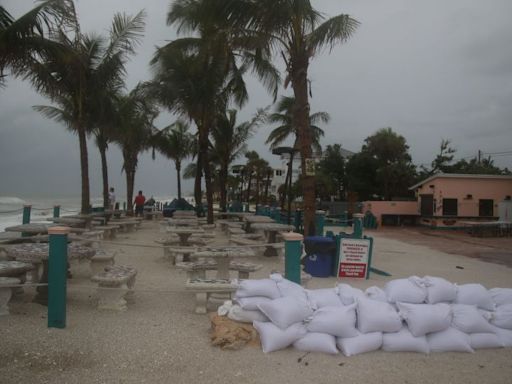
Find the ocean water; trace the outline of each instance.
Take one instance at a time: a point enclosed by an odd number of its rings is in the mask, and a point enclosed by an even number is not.
[[[3,232],[6,227],[22,224],[23,205],[31,205],[31,223],[48,223],[47,218],[53,216],[53,207],[60,204],[60,215],[65,216],[79,213],[81,200],[80,197],[55,198],[24,198],[13,196],[0,196],[0,232]],[[155,201],[164,203],[172,201],[175,197],[171,195],[166,196],[154,196]],[[91,199],[91,204],[93,207],[98,206],[102,206],[103,202],[102,197],[96,197]],[[124,197],[117,197],[117,201],[120,202],[121,207],[126,198]],[[193,203],[193,198],[189,197],[184,198]],[[151,196],[145,196],[148,198]]]

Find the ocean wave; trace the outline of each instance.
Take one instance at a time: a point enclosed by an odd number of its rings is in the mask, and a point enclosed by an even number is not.
[[[11,205],[20,205],[26,204],[25,200],[22,199],[17,197],[9,196],[0,196],[0,204]]]

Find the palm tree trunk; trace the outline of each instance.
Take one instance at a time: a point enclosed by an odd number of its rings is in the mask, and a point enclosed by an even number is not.
[[[78,121],[77,127],[79,142],[80,153],[81,173],[82,192],[81,201],[81,214],[88,214],[90,209],[90,189],[89,185],[88,164],[88,160],[87,145],[85,127]]]
[[[194,197],[197,209],[201,206],[202,202],[202,192],[201,188],[202,170],[202,155],[200,149],[201,148],[198,148],[197,161],[196,172],[194,186]],[[198,145],[199,146],[199,142]]]
[[[205,178],[205,182],[207,203],[207,224],[213,224],[213,196],[211,174],[210,169],[210,165],[208,159],[208,129],[203,125],[199,135],[200,153],[203,157],[202,166]]]
[[[125,167],[126,178],[127,188],[127,215],[129,216],[133,216],[133,193],[134,187],[135,169],[133,169],[130,165],[129,167]]]
[[[248,182],[246,196],[247,203],[249,204],[250,200],[251,185],[252,179],[252,172],[250,172],[248,178]]]
[[[226,167],[222,166],[219,172],[220,195],[220,209],[222,212],[226,212],[227,208],[227,190],[226,192],[227,185],[226,187],[227,181],[227,172]]]
[[[103,188],[103,203],[104,209],[109,209],[109,189],[108,172],[107,159],[106,154],[107,146],[103,143],[98,142],[98,148],[100,153],[101,161],[102,174]]]
[[[261,177],[260,173],[257,173],[256,178],[256,190],[255,203],[256,207],[258,207],[260,198],[260,189]]]
[[[267,171],[267,177],[265,187],[265,196],[264,201],[265,205],[268,205],[268,190],[270,182],[270,171]]]
[[[181,195],[182,197],[181,190],[181,162],[176,160],[175,165],[177,173],[177,183],[178,199],[181,200]]]
[[[308,85],[307,81],[308,61],[308,55],[304,54],[297,57],[292,60],[291,79],[296,103],[294,108],[293,121],[296,125],[298,129],[299,137],[298,137],[301,156],[302,178],[304,209],[304,235],[310,236],[315,234],[315,177],[306,175],[306,161],[312,157],[312,148],[311,150],[312,138],[309,123],[309,116],[310,108],[308,100]]]

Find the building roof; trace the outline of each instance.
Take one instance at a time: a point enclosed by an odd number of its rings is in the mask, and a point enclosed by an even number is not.
[[[458,174],[452,173],[454,174],[439,172],[435,174],[414,185],[409,188],[409,190],[413,190],[432,180],[439,178],[450,178],[471,179],[497,179],[512,180],[512,175],[503,175],[481,174]]]

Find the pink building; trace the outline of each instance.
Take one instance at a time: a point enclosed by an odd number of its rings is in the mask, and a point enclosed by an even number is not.
[[[438,173],[409,188],[415,191],[418,198],[417,209],[420,216],[420,224],[434,227],[455,226],[461,221],[468,220],[476,220],[489,221],[498,219],[498,204],[503,201],[512,199],[512,176],[496,175],[446,174]]]

